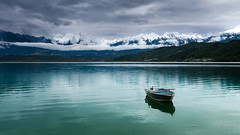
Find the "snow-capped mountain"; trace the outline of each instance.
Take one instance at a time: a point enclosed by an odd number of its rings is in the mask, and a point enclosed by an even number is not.
[[[209,37],[207,37],[202,41],[205,42],[227,42],[232,40],[236,40],[240,39],[240,33],[220,33]]]
[[[70,34],[70,33],[63,35],[59,34],[55,34],[52,39],[48,39],[44,37],[37,37],[31,36],[12,33],[10,32],[0,31],[0,41],[14,45],[22,46],[35,47],[53,50],[67,51],[96,50],[120,50],[143,49],[150,49],[167,46],[177,46],[185,44],[192,42],[228,42],[228,41],[240,39],[240,27],[235,27],[237,28],[230,29],[226,31],[216,34],[212,34],[202,35],[194,33],[182,34],[184,33],[164,33],[163,35],[159,35],[155,33],[143,34],[138,35],[130,37],[115,39],[114,40],[98,39],[88,34]],[[4,48],[2,45],[0,48]]]
[[[201,35],[195,33],[183,34],[175,32],[173,33],[164,33],[163,35],[159,35],[155,33],[146,34],[142,34],[135,36],[111,40],[99,39],[93,38],[92,36],[88,35],[81,34],[73,35],[74,34],[59,35],[59,34],[54,36],[52,42],[61,45],[99,45],[99,47],[103,46],[107,46],[110,48],[114,49],[122,47],[128,49],[135,49],[136,47],[147,48],[153,48],[167,46],[177,46],[185,44],[192,42],[228,42],[228,41],[240,39],[240,32],[236,32],[226,31],[227,32],[223,32],[216,34]]]
[[[54,35],[54,36],[52,40],[55,43],[61,45],[71,45],[75,44],[88,45],[97,45],[98,43],[97,44],[97,39],[93,37],[90,35],[82,34],[80,33],[75,35],[70,33],[68,33],[65,35],[58,34]]]
[[[165,33],[161,36],[160,36],[155,33],[152,33],[148,34],[141,34],[137,36],[120,39],[116,39],[109,42],[108,44],[111,46],[128,45],[134,45],[132,44],[139,45],[144,45],[151,46],[155,45],[162,46],[176,46],[184,44],[191,42],[202,42],[204,38],[204,37],[200,36],[202,35],[196,34],[191,33],[189,34],[169,33]]]

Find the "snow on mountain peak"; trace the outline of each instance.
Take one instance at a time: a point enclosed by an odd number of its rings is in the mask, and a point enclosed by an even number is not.
[[[82,33],[76,34],[68,33],[64,35],[58,34],[54,35],[53,40],[56,44],[65,45],[77,44],[88,45],[92,45],[97,44],[97,42],[95,38],[94,39],[91,35],[81,34]]]
[[[153,41],[153,40],[158,38],[161,37],[157,34],[152,32],[153,33],[145,34],[141,34],[133,37],[133,38],[138,39],[148,40]]]
[[[170,39],[174,38],[183,39],[190,39],[197,40],[205,38],[201,35],[196,33],[191,33],[185,34],[183,33],[181,34],[177,32],[173,32],[169,33],[171,32],[167,32],[163,34],[162,37],[166,38],[170,38]]]
[[[77,36],[76,38],[74,36],[74,34],[68,33],[64,35],[59,34],[55,34],[53,38],[53,42],[54,41],[61,44],[66,44],[70,41],[72,41],[77,40],[75,39],[78,38]]]
[[[224,31],[224,33],[234,33],[239,34],[240,32],[240,25],[237,26],[228,30]]]
[[[174,32],[167,32],[162,35],[161,36],[155,33],[144,34],[140,34],[135,36],[123,38],[116,39],[112,40],[100,39],[93,38],[91,35],[83,34],[80,33],[75,35],[73,34],[65,34],[67,35],[56,34],[53,38],[53,42],[60,45],[96,45],[99,47],[106,47],[108,46],[112,48],[116,48],[119,46],[129,46],[126,48],[130,48],[134,46],[139,46],[143,47],[144,46],[147,48],[151,47],[153,48],[161,46],[177,46],[185,44],[192,42],[211,42],[228,41],[232,39],[236,39],[240,38],[239,36],[237,37],[233,34],[224,32],[216,34],[202,36],[202,35],[195,33],[187,33],[189,34]],[[238,29],[238,27],[228,31],[229,32],[236,32]]]
[[[171,32],[167,32],[161,35],[155,34],[157,33],[139,34],[139,35],[122,38],[114,39],[115,40],[99,39],[95,38],[90,35],[84,34],[78,33],[80,34],[71,34],[69,33],[64,35],[58,34],[54,35],[52,42],[56,44],[57,45],[73,45],[80,48],[100,48],[100,50],[105,48],[110,49],[116,50],[133,49],[140,49],[153,48],[165,46],[177,46],[185,44],[192,42],[226,42],[235,39],[240,39],[240,26],[239,26],[217,34],[212,34],[202,35],[195,33],[190,33],[186,34],[186,33]]]

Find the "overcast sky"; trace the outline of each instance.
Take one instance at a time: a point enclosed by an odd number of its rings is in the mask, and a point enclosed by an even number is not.
[[[195,33],[203,34],[206,33],[215,33],[220,32],[240,24],[240,0],[0,0],[0,29],[26,34],[41,35],[48,37],[50,37],[54,34],[75,33],[87,33],[97,37],[110,39],[118,37],[123,37],[135,35],[142,33],[147,33],[154,32],[158,34],[162,34],[166,32]]]

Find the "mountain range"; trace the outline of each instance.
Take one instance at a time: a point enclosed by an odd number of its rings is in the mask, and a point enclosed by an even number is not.
[[[135,36],[110,40],[94,38],[93,36],[85,34],[67,34],[63,35],[59,34],[55,34],[52,38],[38,37],[27,35],[21,35],[21,34],[4,31],[0,30],[0,38],[1,44],[6,43],[13,45],[22,46],[35,47],[47,49],[51,50],[68,51],[72,51],[95,50],[113,50],[117,51],[121,50],[140,49],[150,49],[167,46],[178,46],[193,42],[202,42],[206,43],[217,42],[228,42],[228,41],[240,39],[240,32],[227,31],[216,34],[212,34],[202,35],[194,33],[184,34],[176,33],[165,33],[161,36],[155,33],[146,34],[142,34]]]
[[[225,43],[234,40],[240,39],[240,32],[232,31],[227,31],[216,34],[212,34],[202,35],[194,33],[185,34],[175,33],[165,33],[161,36],[155,33],[146,34],[142,34],[135,36],[110,40],[94,38],[93,36],[85,34],[67,34],[63,35],[59,34],[54,35],[52,38],[40,37],[15,33],[0,30],[0,55],[2,60],[5,59],[6,61],[11,58],[11,59],[16,60],[16,55],[20,59],[26,59],[26,56],[39,56],[35,59],[42,58],[44,54],[44,59],[49,59],[51,56],[53,60],[57,57],[60,61],[62,58],[67,60],[72,60],[73,57],[79,61],[92,60],[108,60],[125,55],[136,54],[140,52],[162,47],[181,46],[190,43],[214,43],[218,42]],[[26,55],[23,57],[21,56]]]

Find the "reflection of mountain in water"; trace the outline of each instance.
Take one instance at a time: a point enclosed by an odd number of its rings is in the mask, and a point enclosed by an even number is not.
[[[152,99],[148,96],[146,96],[145,101],[151,108],[160,110],[161,111],[167,113],[171,113],[169,114],[173,115],[175,111],[175,108],[172,101],[168,102],[159,102]]]

